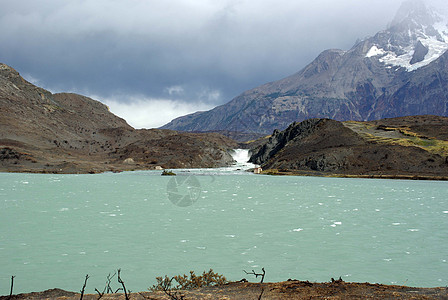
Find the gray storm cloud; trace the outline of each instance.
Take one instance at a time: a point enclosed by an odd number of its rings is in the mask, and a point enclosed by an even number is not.
[[[102,101],[123,105],[134,103],[146,103],[151,107],[165,99],[169,105],[159,106],[174,110],[178,105],[171,105],[176,101],[193,111],[196,103],[199,110],[226,102],[243,91],[297,72],[326,48],[350,48],[358,38],[363,38],[385,28],[392,19],[401,2],[397,0],[360,1],[356,0],[277,1],[257,0],[226,0],[222,1],[200,0],[145,1],[141,0],[116,1],[108,0],[72,0],[68,1],[50,0],[20,0],[10,1],[0,0],[0,61],[14,67],[27,78],[52,91],[70,91],[88,95],[95,95]],[[158,126],[170,120],[161,120],[146,126]],[[151,103],[151,98],[160,101]]]

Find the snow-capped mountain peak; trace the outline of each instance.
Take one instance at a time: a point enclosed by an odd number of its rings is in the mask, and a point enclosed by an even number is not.
[[[270,134],[275,129],[285,129],[291,122],[315,118],[329,118],[337,120],[371,120],[421,114],[448,116],[448,25],[447,18],[442,18],[439,7],[435,10],[427,8],[423,2],[414,0],[405,2],[389,27],[372,37],[358,42],[347,51],[333,49],[324,51],[308,65],[298,72],[280,80],[265,84],[243,93],[227,103],[206,112],[197,113],[176,119],[163,127],[169,129],[195,131],[206,131],[219,130],[248,132],[263,135]]]
[[[448,18],[427,7],[421,0],[411,0],[403,3],[390,27],[385,31],[378,33],[375,37],[371,39],[372,45],[365,55],[368,58],[376,58],[390,68],[395,67],[402,67],[409,71],[413,71],[429,64],[438,58],[448,50]]]
[[[426,5],[422,0],[408,0],[403,2],[396,14],[392,22],[390,27],[402,26],[404,24],[409,23],[406,25],[412,24],[416,26],[426,25],[430,25],[436,22],[439,18],[433,9],[429,9]]]

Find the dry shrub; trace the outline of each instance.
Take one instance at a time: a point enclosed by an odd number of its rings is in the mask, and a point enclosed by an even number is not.
[[[163,291],[168,289],[175,290],[200,288],[202,287],[220,285],[226,284],[228,282],[226,278],[222,275],[214,272],[211,268],[208,272],[203,271],[202,275],[196,275],[194,271],[190,271],[189,276],[185,274],[181,275],[177,275],[171,278],[169,278],[166,274],[165,277],[156,277],[157,283],[150,288],[151,291]],[[175,280],[176,285],[172,284]]]

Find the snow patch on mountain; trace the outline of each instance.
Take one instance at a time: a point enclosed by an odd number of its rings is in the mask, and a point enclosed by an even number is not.
[[[365,56],[367,58],[379,56],[379,61],[389,66],[403,67],[409,72],[420,68],[429,64],[437,59],[448,50],[448,26],[441,22],[434,24],[433,28],[439,33],[430,35],[426,34],[425,30],[418,32],[418,37],[417,42],[420,41],[428,50],[428,51],[423,60],[415,64],[411,64],[415,49],[415,44],[401,49],[403,54],[399,55],[395,52],[386,50],[377,45],[373,45],[369,50]]]
[[[382,55],[386,54],[386,50],[385,52],[384,50],[379,48],[375,45],[373,45],[367,53],[365,57],[368,58],[380,55]]]

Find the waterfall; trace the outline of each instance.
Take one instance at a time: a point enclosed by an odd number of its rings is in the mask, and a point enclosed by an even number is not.
[[[246,164],[249,160],[250,159],[249,150],[247,149],[234,149],[234,150],[231,154],[233,159],[238,163],[236,164]]]
[[[232,149],[234,150],[230,153],[232,157],[236,162],[231,168],[235,169],[247,170],[258,166],[248,162],[250,158],[249,150],[247,149]]]

